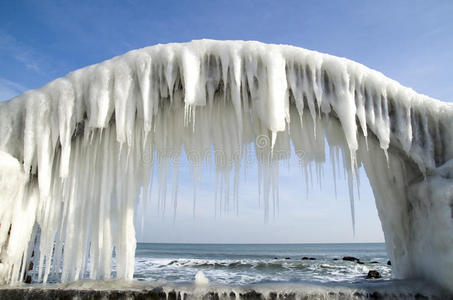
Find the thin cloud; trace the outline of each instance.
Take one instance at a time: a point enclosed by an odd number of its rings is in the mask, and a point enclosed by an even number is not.
[[[20,84],[0,77],[0,101],[3,101],[8,100],[22,93],[23,91],[27,90],[27,88]]]
[[[40,74],[42,73],[40,66],[38,62],[37,55],[30,49],[24,46],[20,43],[12,36],[4,32],[0,31],[0,51],[9,56],[13,58],[24,65],[28,69]]]

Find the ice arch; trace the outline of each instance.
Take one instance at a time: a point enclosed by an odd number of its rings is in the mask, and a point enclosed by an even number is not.
[[[176,206],[177,186],[177,166],[171,162],[185,154],[193,166],[195,186],[201,164],[214,164],[217,171],[219,198],[236,200],[238,172],[246,152],[252,149],[258,158],[261,182],[260,190],[267,210],[277,196],[278,162],[293,153],[301,158],[301,167],[309,170],[325,160],[324,142],[329,143],[335,168],[341,160],[348,172],[351,191],[356,169],[363,164],[372,185],[395,277],[400,278],[424,277],[450,289],[453,278],[453,144],[453,106],[416,93],[379,73],[349,60],[294,47],[248,42],[202,40],[181,44],[158,45],[134,51],[101,63],[78,70],[51,82],[38,90],[29,91],[0,105],[0,279],[4,284],[22,281],[33,253],[39,281],[45,281],[55,272],[63,282],[85,278],[107,278],[112,276],[112,255],[116,256],[114,277],[132,278],[135,246],[134,213],[138,198],[146,198],[149,193],[151,170],[156,169],[160,206],[165,209],[168,172],[172,173],[170,198]],[[230,172],[234,174],[230,185]]]

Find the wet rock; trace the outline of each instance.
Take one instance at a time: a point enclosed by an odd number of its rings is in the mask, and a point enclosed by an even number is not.
[[[310,257],[309,260],[316,260],[316,258]]]
[[[245,293],[241,293],[239,294],[239,298],[242,299],[248,300],[248,299],[252,300],[258,299],[262,299],[264,298],[262,294],[258,292],[254,291],[256,290],[252,290]]]
[[[360,261],[358,258],[350,256],[347,256],[343,257],[344,262],[345,261],[349,261],[356,262]]]
[[[338,258],[333,258],[334,261],[338,261]]]
[[[177,295],[176,291],[173,290],[173,291],[168,292],[167,297],[168,300],[177,300]]]
[[[374,261],[369,262],[372,264],[376,264],[380,262]]]
[[[366,278],[367,279],[371,279],[382,278],[381,274],[377,271],[375,270],[370,270],[367,275]]]
[[[279,299],[277,297],[277,293],[275,292],[270,292],[269,295],[269,300],[274,300]]]
[[[32,276],[28,275],[25,277],[25,283],[27,284],[31,284],[32,282]]]
[[[289,257],[284,258],[287,260],[292,259]]]
[[[274,257],[274,259],[278,259],[278,257]]]
[[[309,260],[309,258],[305,256],[301,258],[303,259],[301,260]]]
[[[388,259],[387,265],[391,266],[389,265],[391,265],[391,261],[389,260]]]
[[[357,264],[359,264],[363,265],[365,263],[361,261],[359,259],[357,262],[356,260]]]

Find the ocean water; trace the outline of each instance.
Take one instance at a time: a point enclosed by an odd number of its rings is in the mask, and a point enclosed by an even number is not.
[[[370,281],[365,278],[369,270],[377,270],[382,276],[382,280],[391,280],[391,268],[387,264],[388,259],[384,243],[349,244],[162,244],[138,243],[136,253],[136,261],[134,279],[141,281],[163,281],[167,283],[192,283],[197,272],[202,271],[211,283],[225,285],[240,285],[276,283],[326,283],[331,282],[358,283]],[[352,256],[358,258],[363,264],[341,260],[345,256]]]
[[[420,280],[391,280],[391,268],[387,264],[388,259],[384,243],[368,244],[215,244],[159,244],[137,243],[134,280],[83,280],[66,283],[59,283],[59,275],[49,277],[49,284],[43,285],[37,281],[37,270],[33,275],[35,279],[30,290],[28,286],[8,287],[0,288],[0,299],[23,299],[31,297],[30,291],[39,299],[61,298],[74,299],[103,297],[107,299],[116,299],[122,292],[130,299],[144,299],[145,295],[157,299],[231,299],[231,293],[238,299],[276,299],[292,297],[304,299],[375,299],[376,297],[384,299],[416,299],[425,296],[429,299],[452,299],[450,293],[428,282]],[[204,285],[194,284],[195,276],[201,270],[212,284]],[[365,279],[369,270],[377,270],[384,277],[380,279]],[[341,260],[345,256],[357,257],[364,264]]]

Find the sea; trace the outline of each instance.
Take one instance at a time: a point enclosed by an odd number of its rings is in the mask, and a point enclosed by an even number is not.
[[[138,243],[136,251],[134,279],[140,281],[158,281],[179,284],[193,283],[196,275],[200,271],[207,277],[210,283],[224,285],[239,285],[285,283],[326,283],[330,282],[347,283],[359,283],[367,281],[366,276],[370,270],[377,270],[383,278],[378,280],[391,280],[391,268],[384,243],[315,244],[172,244]],[[342,260],[347,256],[356,258],[361,262]]]
[[[134,280],[83,280],[59,284],[57,278],[48,280],[50,284],[35,283],[29,286],[0,287],[0,299],[118,299],[203,299],[452,299],[451,294],[428,282],[420,280],[406,280],[392,279],[391,268],[384,243],[322,244],[174,244],[138,243],[136,251]],[[372,270],[377,271],[382,277],[378,279],[367,279],[367,273]],[[357,260],[344,260],[345,257],[353,257]]]

